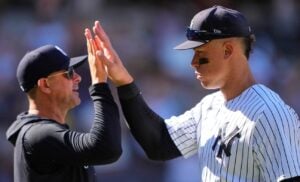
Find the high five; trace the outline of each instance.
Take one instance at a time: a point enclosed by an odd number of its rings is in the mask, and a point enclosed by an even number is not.
[[[300,174],[300,151],[299,120],[297,115],[292,108],[285,104],[277,94],[262,84],[256,83],[249,67],[248,61],[254,40],[254,35],[245,17],[238,11],[220,6],[213,6],[198,13],[193,17],[186,33],[187,41],[179,45],[175,49],[194,49],[194,55],[191,64],[195,71],[196,77],[204,89],[218,89],[218,91],[206,96],[192,108],[179,116],[174,116],[168,119],[164,119],[151,110],[145,102],[139,89],[117,55],[99,22],[95,22],[93,29],[95,35],[92,39],[89,29],[86,33],[97,47],[99,58],[105,64],[109,78],[118,88],[119,99],[130,129],[133,135],[142,147],[150,159],[157,160],[168,160],[179,156],[188,157],[198,153],[201,177],[201,181],[298,181]]]

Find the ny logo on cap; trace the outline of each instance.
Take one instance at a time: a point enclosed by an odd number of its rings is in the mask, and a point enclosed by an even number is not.
[[[25,92],[25,88],[21,85],[20,87],[23,92]]]
[[[221,34],[222,32],[222,31],[217,29],[213,29],[213,32],[217,34]]]

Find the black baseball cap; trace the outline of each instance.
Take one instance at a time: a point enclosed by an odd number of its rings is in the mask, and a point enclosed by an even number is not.
[[[243,14],[235,10],[216,5],[210,8],[201,11],[195,15],[191,21],[190,25],[187,29],[186,36],[188,40],[176,46],[174,49],[181,50],[190,49],[195,48],[204,44],[210,41],[210,40],[217,39],[233,37],[245,37],[249,36],[253,34],[251,29],[246,19]]]
[[[22,91],[27,92],[34,87],[37,82],[40,78],[46,77],[50,74],[57,71],[64,70],[68,70],[69,67],[77,67],[81,65],[87,59],[87,55],[72,58],[68,57],[66,53],[62,49],[57,46],[53,45],[47,45],[40,47],[29,52],[22,58],[18,65],[16,74],[20,87]]]

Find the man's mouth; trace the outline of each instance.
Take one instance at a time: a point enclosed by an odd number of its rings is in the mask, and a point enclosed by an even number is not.
[[[204,77],[198,72],[196,71],[194,72],[197,79],[200,79]]]
[[[74,92],[78,92],[79,88],[77,87],[75,87],[71,90]]]

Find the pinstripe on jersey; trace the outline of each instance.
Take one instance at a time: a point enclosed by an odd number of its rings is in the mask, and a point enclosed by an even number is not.
[[[174,116],[166,121],[170,135],[180,151],[186,158],[198,152],[200,171],[201,169],[201,181],[277,181],[291,177],[300,175],[300,152],[299,119],[294,110],[285,104],[278,95],[263,85],[258,84],[249,88],[237,97],[229,101],[225,102],[221,92],[216,92],[207,96],[198,104],[192,109],[177,117]]]

